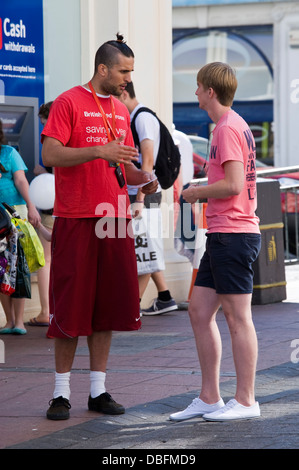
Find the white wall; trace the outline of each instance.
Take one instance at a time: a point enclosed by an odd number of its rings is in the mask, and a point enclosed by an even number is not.
[[[93,75],[95,54],[99,46],[108,40],[115,39],[117,31],[123,34],[128,45],[133,49],[135,56],[135,70],[132,75],[138,99],[154,110],[170,129],[172,125],[172,0],[44,0],[45,65],[46,77],[45,97],[46,101],[53,99],[61,92],[73,86],[86,83]],[[175,292],[175,297],[178,302],[186,300],[189,292],[191,273],[191,267],[187,259],[176,254],[173,248],[173,231],[165,227],[165,233],[170,233],[169,237],[164,239],[166,262],[165,277],[171,292]],[[147,306],[152,298],[157,296],[157,291],[151,283],[144,298],[144,305]],[[173,193],[171,189],[163,193],[163,198],[170,206],[173,201]],[[171,228],[173,224],[173,214],[164,218]]]
[[[282,8],[275,10],[273,15],[274,21],[274,77],[275,81],[274,120],[274,158],[276,166],[289,166],[298,165],[299,149],[298,127],[299,119],[299,4],[290,8]],[[298,40],[292,47],[290,36],[291,31],[298,36]]]
[[[133,49],[135,56],[135,70],[132,76],[138,99],[154,109],[171,128],[172,120],[172,5],[171,0],[108,0],[81,0],[82,55],[82,82],[86,82],[90,78],[90,74],[93,70],[94,55],[98,47],[107,40],[115,39],[117,31],[123,34],[128,45]]]
[[[43,0],[44,41],[45,86],[45,101],[54,100],[59,94],[81,82],[81,59],[80,61],[81,47],[80,12],[80,0]]]

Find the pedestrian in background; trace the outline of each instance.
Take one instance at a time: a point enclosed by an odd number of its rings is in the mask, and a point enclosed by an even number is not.
[[[38,234],[44,250],[45,265],[37,271],[37,278],[41,310],[37,317],[31,318],[28,323],[31,326],[42,326],[49,327],[49,281],[51,257],[51,245],[43,235],[43,233],[38,229]],[[42,224],[49,230],[52,231],[54,222],[53,215],[53,209],[47,210],[40,210]],[[46,124],[49,114],[51,106],[53,102],[51,101],[41,105],[39,111],[38,115],[43,126]],[[46,173],[52,173],[53,169],[50,167],[45,168],[43,165],[37,165],[34,169],[34,174],[38,176],[38,175]]]
[[[15,148],[5,144],[6,140],[4,135],[2,121],[0,120],[0,198],[0,202],[4,202],[13,207],[22,219],[27,219],[36,228],[41,219],[37,209],[31,201],[29,195],[29,184],[25,174],[28,169],[21,156]],[[8,334],[23,335],[27,333],[24,323],[25,298],[15,298],[1,293],[0,297],[6,318],[6,325],[0,331],[1,334]]]
[[[158,119],[152,114],[145,111],[141,111],[136,118],[135,125],[138,141],[139,158],[138,163],[143,170],[153,173],[160,143],[160,125]],[[160,245],[159,240],[157,250],[159,254],[159,259],[157,259],[157,267],[154,271],[143,273],[138,275],[139,287],[139,295],[141,300],[147,287],[151,277],[157,287],[158,296],[150,307],[146,309],[142,309],[142,315],[157,315],[178,309],[176,302],[172,297],[166,283],[163,271],[159,269],[159,266],[164,265],[164,254],[158,249]],[[155,194],[146,195],[142,192],[142,188],[128,187],[129,195],[132,206],[132,212],[134,216],[142,217],[143,209],[159,208],[161,203],[162,197],[161,186],[159,185]],[[130,113],[131,121],[138,110],[144,106],[137,99],[133,83],[131,81],[121,95],[120,99],[127,107]],[[155,243],[156,238],[151,241]]]
[[[182,196],[182,191],[188,188],[190,183],[194,176],[193,153],[193,147],[190,139],[186,134],[176,129],[173,124],[173,131],[172,135],[178,146],[181,157],[181,166],[179,176],[175,182],[173,187],[174,193],[174,202],[179,209],[176,210],[175,215],[175,220],[174,247],[179,254],[188,258],[191,263],[193,263],[195,242],[195,225],[194,220],[193,207],[185,202]]]

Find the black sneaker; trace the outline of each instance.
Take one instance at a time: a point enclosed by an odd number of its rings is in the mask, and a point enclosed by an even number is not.
[[[105,392],[106,393],[103,393],[97,397],[93,398],[89,395],[88,404],[88,409],[91,411],[96,411],[101,413],[114,415],[123,414],[125,413],[125,408],[121,405],[115,402],[109,393]]]
[[[162,301],[157,298],[155,298],[152,305],[150,308],[142,310],[142,315],[147,316],[159,315],[168,312],[173,311],[178,309],[178,307],[174,299],[172,297],[170,300],[166,301]]]
[[[46,415],[48,419],[53,420],[64,420],[69,418],[70,416],[69,410],[71,407],[69,400],[61,396],[60,397],[54,398],[49,402],[50,407],[49,408]]]

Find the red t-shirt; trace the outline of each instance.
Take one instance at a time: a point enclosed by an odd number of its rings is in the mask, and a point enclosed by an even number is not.
[[[129,201],[126,185],[121,189],[115,174],[115,168],[109,166],[107,161],[100,158],[89,162],[69,167],[55,167],[55,193],[54,216],[74,218],[99,217],[104,216],[130,218]],[[108,140],[106,130],[98,107],[91,92],[82,86],[77,86],[60,95],[51,106],[51,112],[42,133],[42,142],[45,135],[57,139],[66,147],[79,148],[107,144]],[[117,99],[112,97],[115,108],[116,136],[125,135],[124,145],[128,145],[134,147],[134,143],[130,128],[130,118],[127,108]],[[110,123],[112,123],[112,115],[110,97],[100,97],[100,101]],[[125,176],[123,164],[121,166],[122,170]]]

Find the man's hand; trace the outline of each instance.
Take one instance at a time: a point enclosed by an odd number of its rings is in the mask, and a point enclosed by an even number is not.
[[[198,186],[194,185],[190,185],[188,188],[182,191],[182,196],[187,202],[192,204],[196,202],[199,198],[198,191]]]
[[[138,169],[133,163],[129,163],[125,165],[125,169],[127,184],[130,185],[134,186],[138,186],[142,184],[145,184],[151,180],[151,176],[148,172]]]
[[[28,220],[34,227],[38,227],[41,221],[41,217],[38,211],[34,205],[33,204],[29,204],[27,205],[28,211]]]
[[[142,216],[142,212],[144,207],[144,203],[142,202],[136,202],[135,200],[135,202],[131,204],[131,209],[132,217],[135,218],[141,218]]]
[[[144,185],[140,190],[145,194],[150,194],[155,193],[158,187],[158,182],[156,178],[153,182],[149,182],[153,179],[153,175],[149,172],[138,169],[135,165],[131,163],[132,164],[125,164],[125,168],[127,183],[129,185],[135,186]]]
[[[105,145],[100,147],[101,151],[101,158],[102,158],[110,162],[117,163],[130,163],[134,161],[138,161],[138,150],[134,147],[126,146],[120,144],[124,141],[124,136],[122,136],[117,139],[112,141]]]
[[[156,178],[155,180],[146,185],[141,188],[141,191],[145,194],[152,194],[156,192],[158,187],[158,181]]]

